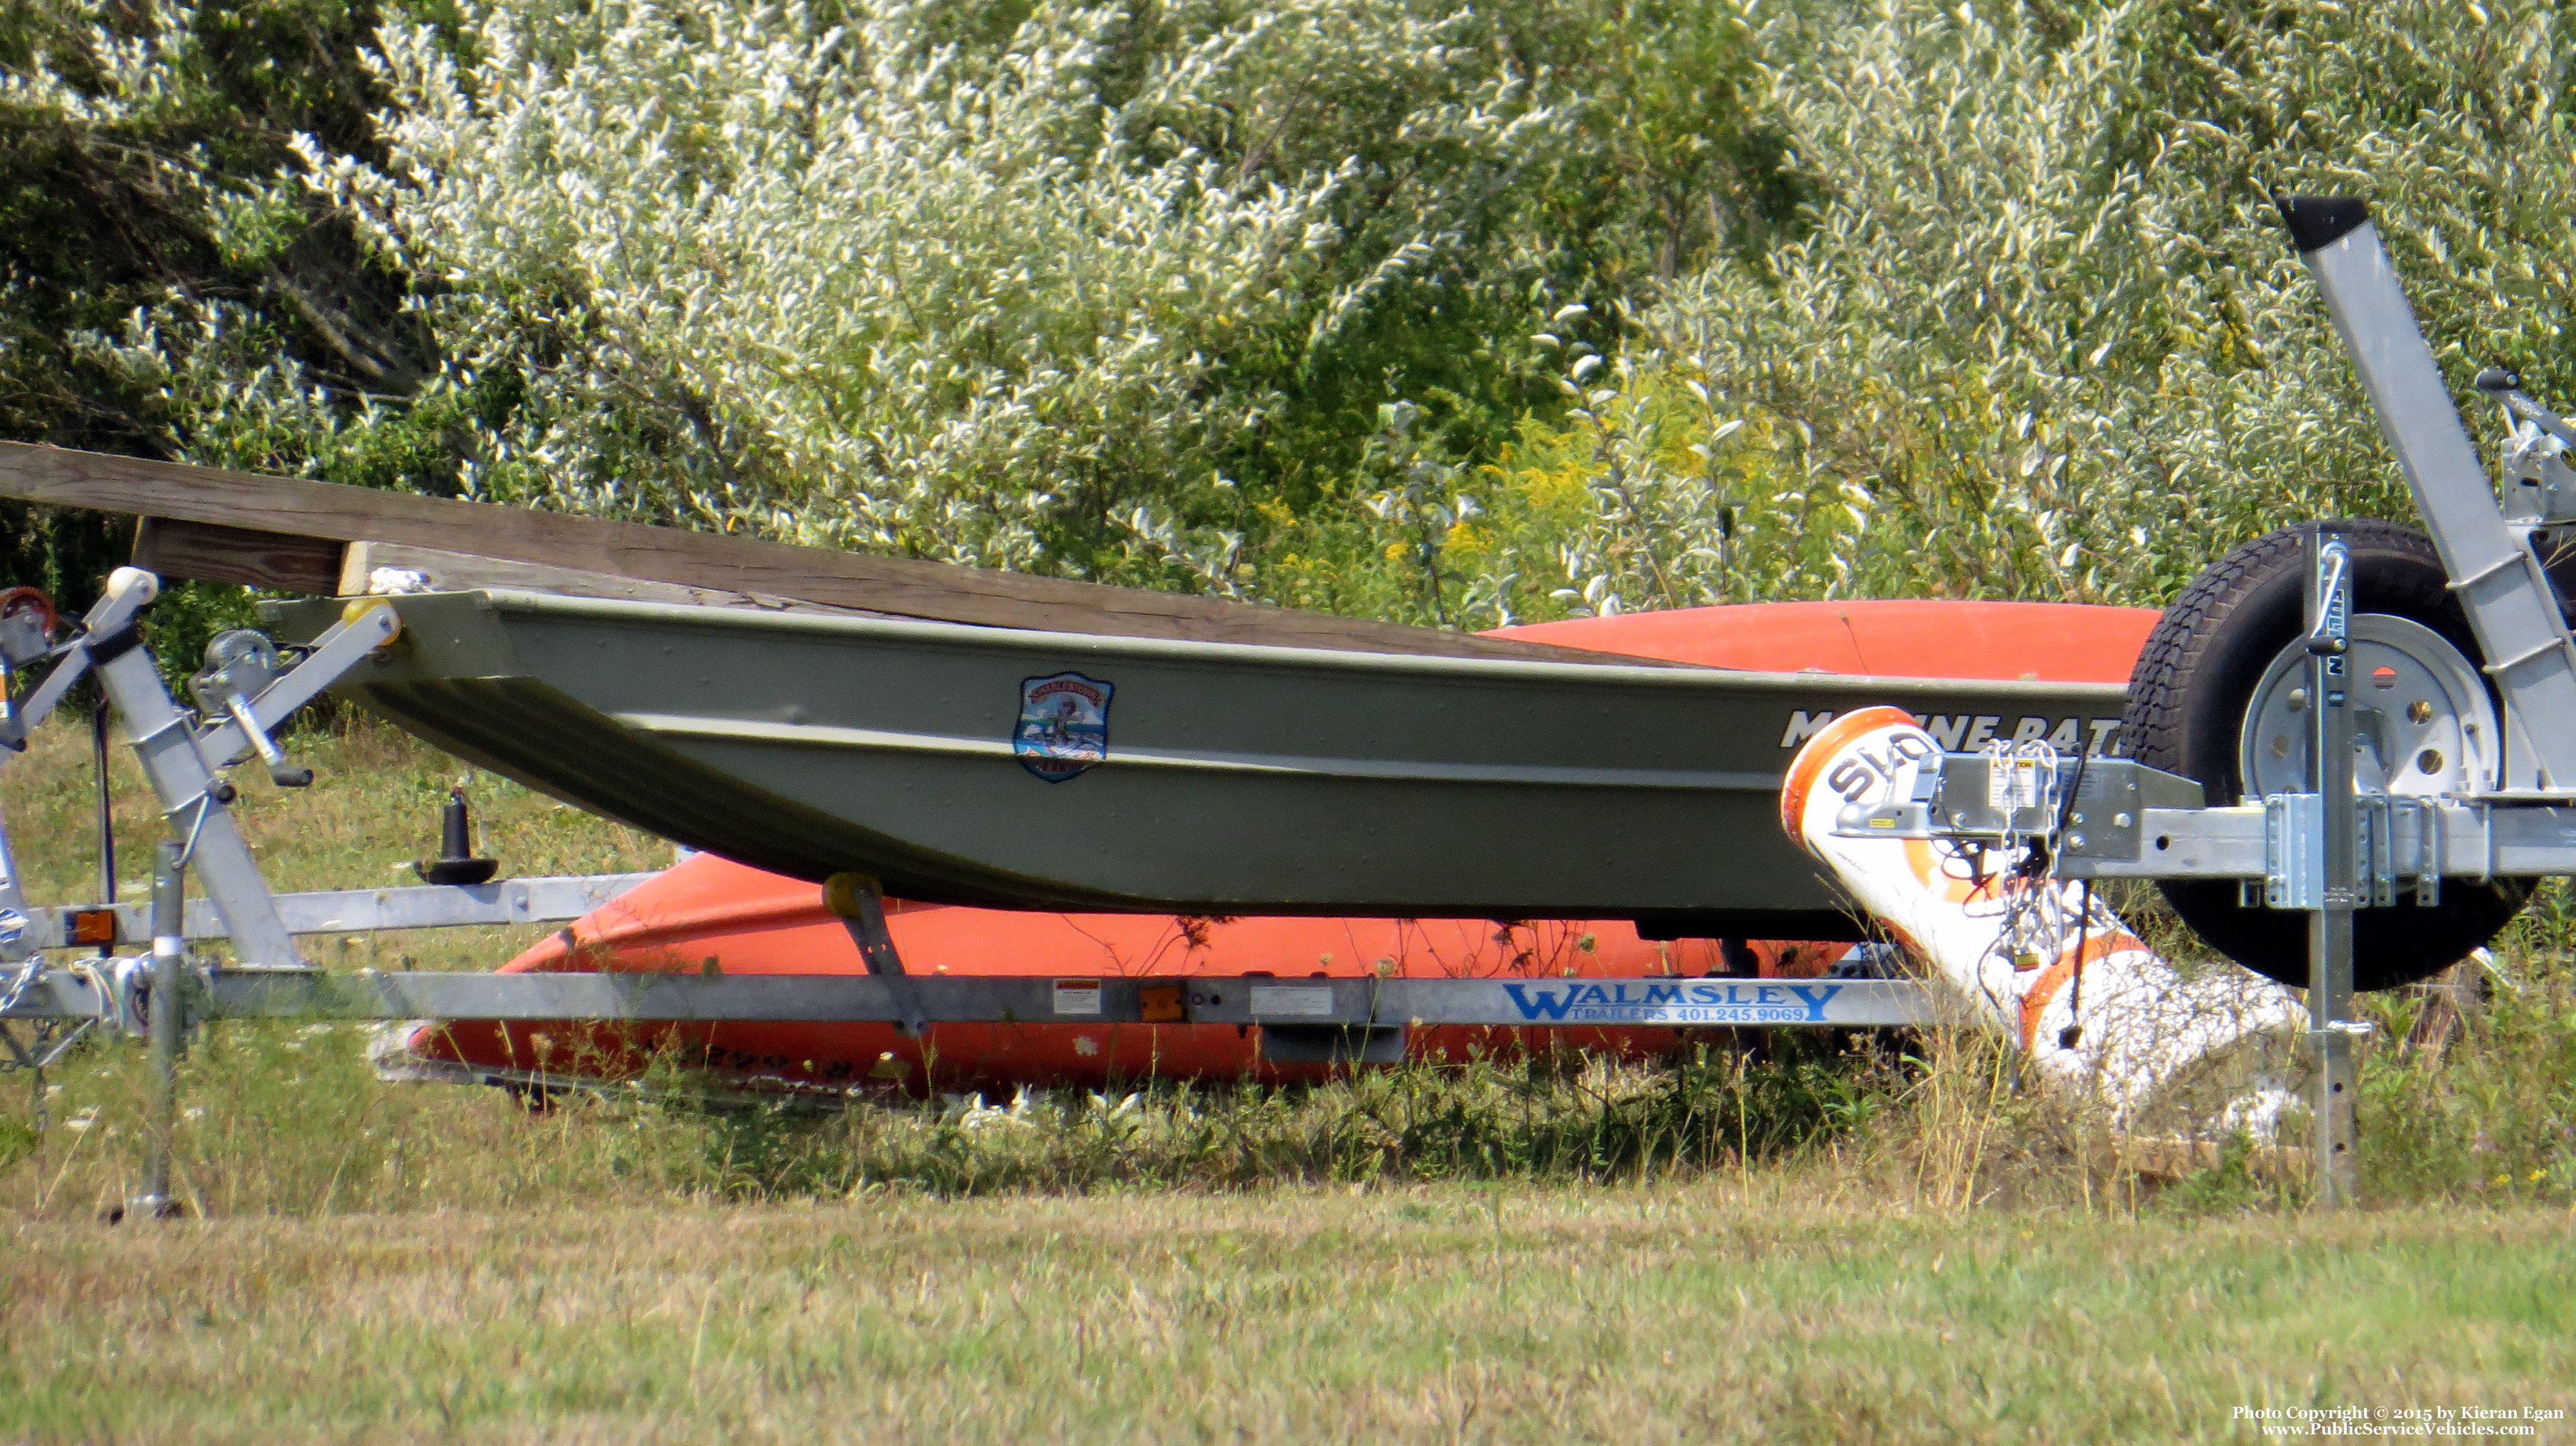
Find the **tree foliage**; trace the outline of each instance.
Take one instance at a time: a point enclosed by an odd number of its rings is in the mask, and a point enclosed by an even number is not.
[[[2369,195],[2454,380],[2502,358],[2546,387],[2576,380],[2559,319],[2573,243],[2545,218],[2571,186],[2556,10],[2537,3],[1930,4],[1922,0],[1512,0],[1476,8],[1430,0],[1066,4],[649,0],[113,5],[21,0],[1,9],[0,428],[6,435],[1457,625],[1760,597],[1921,593],[2155,602],[2231,541],[2300,515],[2405,512],[2339,348],[2269,206],[2275,188]],[[46,522],[25,541],[61,565],[103,551]]]
[[[2464,406],[2478,366],[2508,359],[2550,387],[2576,382],[2562,330],[2571,239],[2541,219],[2574,193],[2557,9],[2546,5],[2133,3],[2092,7],[1890,4],[1854,24],[1791,13],[1764,23],[1770,102],[1818,195],[1803,233],[1750,259],[1728,256],[1639,303],[1630,344],[1614,365],[1568,371],[1573,408],[1563,426],[1533,430],[1496,482],[1499,493],[1585,487],[1579,522],[1545,537],[1548,593],[1522,584],[1524,606],[1666,606],[1763,596],[1913,593],[2158,602],[2231,544],[2297,517],[2412,513],[2315,290],[2287,243],[2270,198],[2281,191],[2368,196]]]
[[[10,90],[74,149],[128,152],[200,267],[145,266],[63,287],[43,265],[12,264],[19,285],[76,295],[74,310],[24,321],[81,370],[82,392],[10,418],[14,435],[61,435],[65,418],[94,413],[114,426],[64,439],[214,462],[1119,580],[1259,593],[1261,548],[1286,526],[1357,509],[1379,408],[1406,403],[1457,457],[1487,457],[1507,426],[1554,395],[1528,320],[1584,294],[1608,302],[1639,265],[1628,210],[1676,206],[1677,188],[1743,171],[1742,203],[1665,217],[1654,253],[1666,269],[1787,214],[1727,86],[1745,59],[1718,45],[1700,67],[1716,90],[1661,103],[1718,107],[1708,127],[1672,116],[1636,163],[1658,181],[1632,201],[1601,161],[1627,143],[1578,93],[1643,61],[1642,25],[1607,9],[1533,3],[1492,12],[1356,0],[1128,7],[889,5],[469,5],[456,12],[314,10],[298,37],[330,50],[302,90],[251,94],[232,150],[202,148],[167,126],[172,109],[222,110],[227,11],[170,7],[85,32],[56,10]],[[323,247],[341,268],[336,284],[293,285],[297,258]]]

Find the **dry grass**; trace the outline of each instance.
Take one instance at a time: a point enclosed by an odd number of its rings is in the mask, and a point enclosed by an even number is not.
[[[828,1206],[222,1221],[138,1232],[21,1222],[0,1265],[0,1433],[35,1440],[911,1441],[2065,1441],[2253,1439],[2234,1406],[2576,1408],[2576,1233],[2560,1212],[2439,1212],[2187,1222],[2045,1214],[1915,1213],[1768,1179],[1672,1187],[1495,1191],[1463,1187],[939,1202],[886,1196]]]

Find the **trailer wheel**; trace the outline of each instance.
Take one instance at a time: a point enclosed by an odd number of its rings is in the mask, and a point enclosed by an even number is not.
[[[2306,739],[2291,719],[2305,701],[2298,681],[2308,527],[2277,531],[2238,548],[2195,580],[2167,610],[2141,652],[2131,679],[2121,735],[2129,757],[2201,782],[2211,805],[2283,790],[2286,779],[2306,776]],[[2398,792],[2437,792],[2493,771],[2501,742],[2496,700],[2480,671],[2476,642],[2428,537],[2413,529],[2370,520],[2322,524],[2343,537],[2352,555],[2355,601],[2353,665],[2355,701],[2378,694],[2386,703],[2366,714],[2360,769]],[[2395,906],[2358,910],[2355,931],[2355,988],[2372,991],[2408,984],[2437,973],[2493,937],[2527,902],[2530,880],[2471,881],[2445,880],[2437,907],[2419,907],[2404,893]],[[2235,880],[2162,882],[2161,889],[2176,912],[2208,945],[2258,973],[2303,988],[2308,976],[2307,914],[2242,904]]]

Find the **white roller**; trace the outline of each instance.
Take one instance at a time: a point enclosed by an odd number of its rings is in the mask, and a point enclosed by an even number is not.
[[[1896,940],[1966,995],[1977,1018],[2002,1030],[2030,1057],[2045,1080],[2074,1095],[2097,1097],[2116,1120],[2132,1120],[2188,1079],[2205,1078],[2222,1059],[2236,1064],[2228,1091],[2253,1090],[2231,1102],[2230,1113],[2247,1124],[2266,1125],[2292,1082],[2258,1072],[2294,1068],[2296,1038],[2307,1022],[2305,1007],[2292,991],[2224,962],[2185,974],[2138,940],[2100,899],[2087,900],[2080,884],[2012,875],[2020,851],[1987,850],[1982,873],[1958,845],[1917,839],[1838,836],[1834,830],[1843,806],[1908,796],[1919,764],[1941,753],[1932,736],[1898,708],[1878,707],[1848,713],[1810,740],[1792,763],[1783,790],[1783,825]]]

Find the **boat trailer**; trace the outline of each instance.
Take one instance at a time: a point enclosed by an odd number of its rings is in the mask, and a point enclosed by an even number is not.
[[[2355,1198],[2353,1039],[2370,1027],[2352,1018],[2355,910],[2441,907],[2445,889],[2576,874],[2576,729],[2576,648],[2533,541],[2576,518],[2575,430],[2495,371],[2478,379],[2512,421],[2506,506],[2499,506],[2362,203],[2293,197],[2280,203],[2413,492],[2483,663],[2426,626],[2373,613],[2357,595],[2354,552],[2332,523],[2307,529],[2297,635],[2242,698],[2202,699],[2236,739],[2243,800],[2210,806],[2211,778],[2033,740],[1915,758],[1895,791],[1875,776],[1843,782],[1838,833],[1912,839],[2073,880],[2232,885],[2239,908],[2304,914],[2320,1204]],[[87,676],[121,718],[173,832],[158,848],[151,905],[30,905],[0,837],[0,1066],[41,1069],[93,1028],[148,1038],[158,1083],[139,1213],[168,1215],[177,1062],[192,1024],[214,1018],[705,1021],[866,1019],[917,1031],[942,1022],[1259,1024],[1267,1057],[1283,1061],[1393,1063],[1410,1025],[1758,1027],[1919,1026],[1956,1013],[1931,986],[1906,979],[969,978],[907,973],[893,948],[875,880],[844,874],[827,891],[870,967],[867,975],[735,977],[714,973],[334,973],[312,967],[295,942],[312,933],[554,921],[579,917],[649,875],[555,878],[324,893],[273,893],[230,817],[224,771],[258,757],[281,784],[296,780],[273,735],[290,714],[397,641],[403,616],[386,598],[356,598],[296,656],[251,633],[219,639],[181,708],[136,630],[159,580],[126,567],[68,638],[56,641],[50,608],[0,600],[0,671],[45,673],[0,719],[0,745],[13,749]],[[2419,694],[2393,716],[2366,693],[2392,677]],[[49,965],[45,952],[94,945],[102,958]],[[231,942],[223,960],[188,946],[218,936]],[[148,943],[149,953],[105,958],[115,945]],[[2241,960],[2281,978],[2284,960]],[[206,898],[185,899],[191,869]]]
[[[79,680],[92,677],[123,725],[173,834],[157,846],[150,903],[37,905],[25,900],[5,827],[0,827],[0,1069],[44,1070],[94,1029],[148,1040],[157,1084],[139,1214],[171,1213],[169,1138],[177,1107],[176,1069],[192,1027],[212,1019],[294,1018],[363,1021],[878,1021],[915,1035],[939,1023],[1212,1024],[1261,1027],[1263,1056],[1277,1063],[1397,1063],[1409,1029],[1426,1026],[1565,1027],[1878,1027],[1931,1023],[1941,1003],[1912,980],[1709,978],[1454,979],[1205,977],[964,977],[907,973],[888,931],[876,881],[843,874],[826,891],[870,967],[866,975],[734,976],[716,972],[631,973],[324,971],[307,961],[296,941],[309,934],[554,922],[588,914],[653,874],[550,877],[368,890],[273,893],[228,808],[238,795],[223,774],[256,758],[288,786],[311,781],[285,758],[273,734],[290,715],[400,636],[400,614],[383,598],[354,599],[339,622],[291,659],[250,631],[219,635],[191,686],[200,707],[180,707],[136,624],[160,588],[153,573],[123,567],[65,641],[31,598],[0,614],[0,675],[43,670],[40,680],[0,718],[0,746],[17,753]],[[102,957],[49,964],[46,952],[93,947]],[[215,938],[229,941],[229,959],[189,947]],[[148,952],[113,957],[118,944],[148,944]],[[190,872],[206,897],[185,896]]]

